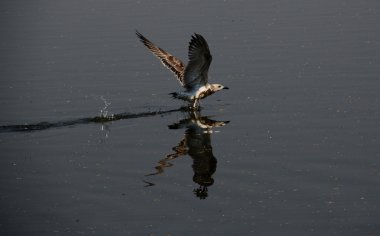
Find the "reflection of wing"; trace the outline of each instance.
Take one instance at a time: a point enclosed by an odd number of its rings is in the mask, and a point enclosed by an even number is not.
[[[185,139],[188,147],[188,152],[189,156],[193,159],[193,163],[192,168],[194,173],[193,177],[193,181],[199,185],[199,187],[193,190],[194,194],[201,199],[207,198],[208,194],[208,187],[213,185],[214,181],[213,177],[212,177],[216,170],[217,164],[217,160],[213,154],[212,149],[211,141],[212,127],[218,127],[223,126],[229,122],[217,121],[212,120],[207,117],[201,117],[198,112],[191,112],[185,135]]]
[[[212,59],[208,45],[206,41],[202,36],[198,34],[194,34],[189,44],[189,49],[188,53],[189,61],[188,65],[186,67],[184,74],[184,87],[189,88],[197,84],[205,85],[208,81],[208,72]]]
[[[181,120],[177,123],[168,126],[171,129],[177,129],[186,128],[185,135],[178,145],[172,148],[174,152],[167,155],[164,159],[160,160],[155,168],[157,170],[155,173],[149,174],[147,176],[160,174],[163,173],[165,168],[174,165],[169,162],[181,156],[188,155],[193,159],[193,163],[192,167],[194,174],[192,180],[200,186],[192,191],[194,194],[201,199],[207,198],[208,194],[208,187],[214,184],[214,180],[212,176],[215,173],[217,165],[217,160],[213,154],[212,149],[211,141],[212,127],[220,127],[226,125],[230,121],[216,121],[212,120],[207,117],[202,117],[198,111],[189,111],[189,118]],[[152,186],[150,183],[146,186]]]
[[[184,75],[185,67],[182,61],[179,59],[168,53],[162,49],[158,47],[150,41],[137,31],[136,30],[136,34],[139,38],[142,43],[157,57],[161,60],[162,64],[172,71],[174,73],[181,84],[182,85],[184,85],[183,79]]]
[[[172,149],[174,152],[175,153],[168,154],[165,158],[160,160],[155,168],[157,171],[157,172],[145,175],[148,176],[160,174],[164,172],[164,168],[169,167],[170,167],[174,164],[171,164],[169,161],[176,159],[178,157],[186,155],[188,150],[185,144],[185,139],[182,139],[178,145],[172,148]]]
[[[169,154],[163,159],[160,160],[155,168],[157,172],[147,175],[154,175],[163,173],[165,168],[172,166],[171,161],[181,156],[190,155],[194,160],[193,168],[195,168],[200,171],[193,170],[196,172],[202,173],[203,172],[214,173],[216,168],[216,160],[212,153],[211,138],[211,131],[213,127],[220,127],[226,125],[230,121],[215,121],[205,117],[201,117],[198,111],[192,111],[188,113],[189,118],[180,120],[179,122],[168,126],[171,129],[179,129],[186,128],[185,135],[178,145],[171,149],[175,152]],[[195,182],[200,182],[202,181],[197,181],[194,179]]]
[[[188,149],[189,156],[193,159],[193,163],[192,167],[194,172],[193,181],[197,183],[202,186],[206,187],[212,185],[214,181],[212,176],[216,170],[217,161],[213,154],[212,150],[211,139],[211,135],[210,128],[204,125],[199,125],[201,122],[198,120],[187,127],[185,138]]]

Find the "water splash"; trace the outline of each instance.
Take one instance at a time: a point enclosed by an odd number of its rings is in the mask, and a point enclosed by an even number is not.
[[[105,139],[108,139],[109,137],[110,129],[108,125],[104,124],[102,124],[101,129],[101,131],[105,133]]]
[[[112,119],[114,115],[112,114],[108,117],[108,112],[107,108],[111,105],[111,102],[109,102],[103,97],[105,96],[101,96],[100,99],[104,102],[104,106],[101,110],[100,108],[100,117],[102,118],[110,118]]]

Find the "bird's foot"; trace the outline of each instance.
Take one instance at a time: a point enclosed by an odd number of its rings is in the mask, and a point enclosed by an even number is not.
[[[198,105],[199,106],[188,106],[188,110],[191,111],[200,111],[201,109],[202,108]]]

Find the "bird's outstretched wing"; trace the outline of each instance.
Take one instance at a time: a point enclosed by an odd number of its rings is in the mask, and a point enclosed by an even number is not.
[[[158,47],[150,41],[137,31],[136,30],[136,34],[140,40],[155,56],[159,58],[163,65],[165,66],[173,72],[176,76],[180,83],[184,86],[184,75],[185,67],[182,61],[179,59],[168,53],[162,49]]]
[[[205,85],[208,81],[208,72],[212,59],[208,45],[205,39],[200,35],[195,33],[192,37],[189,46],[188,56],[189,58],[189,62],[185,69],[184,74],[184,85],[186,88],[190,88],[197,84]]]

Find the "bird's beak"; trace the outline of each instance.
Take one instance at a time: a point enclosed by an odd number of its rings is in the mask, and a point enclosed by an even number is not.
[[[225,87],[222,89],[229,89],[229,87]]]

